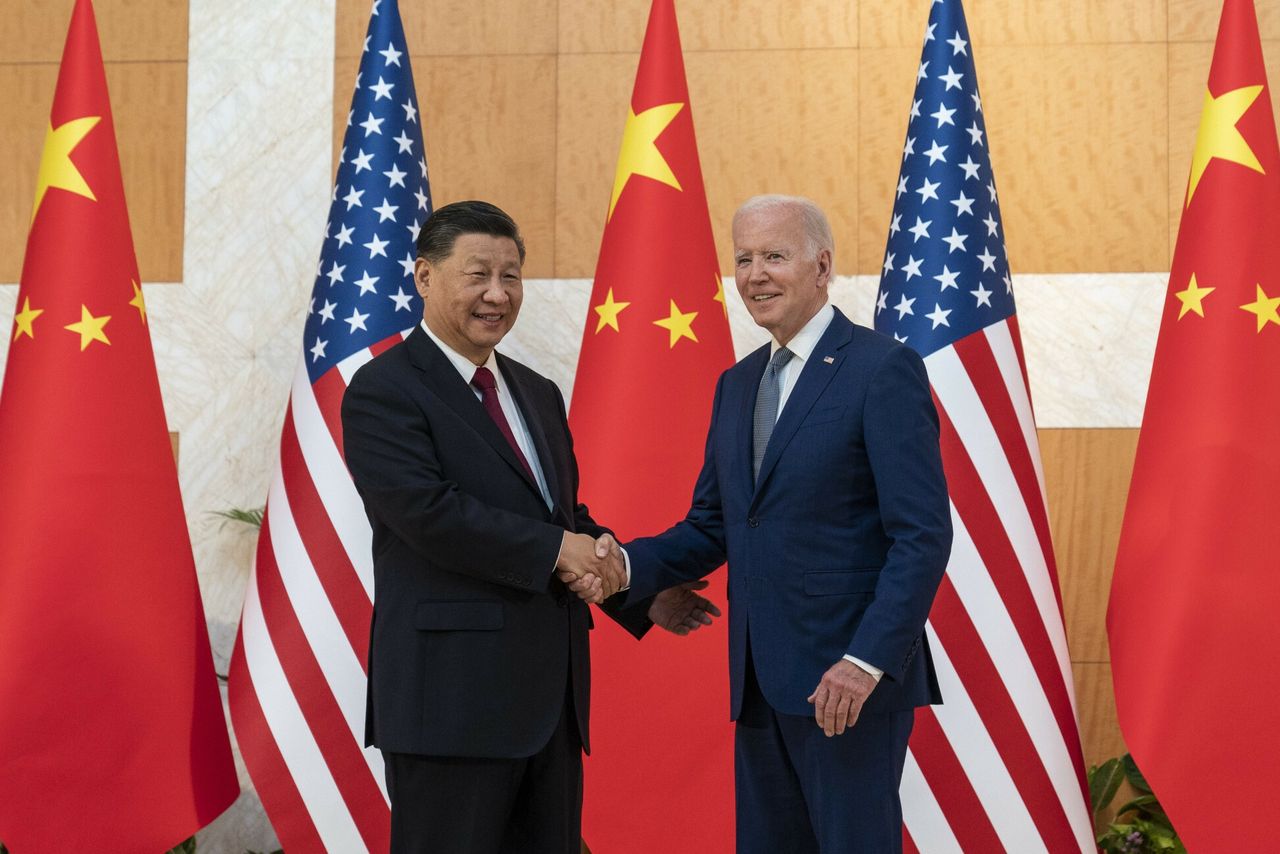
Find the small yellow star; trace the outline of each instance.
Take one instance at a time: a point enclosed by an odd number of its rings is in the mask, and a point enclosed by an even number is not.
[[[674,348],[675,344],[682,338],[688,338],[696,342],[698,341],[692,329],[692,322],[697,316],[698,312],[681,313],[675,302],[670,300],[670,316],[653,322],[654,324],[667,329],[670,334],[670,347]]]
[[[49,188],[59,188],[95,201],[96,197],[76,166],[69,156],[101,119],[97,115],[72,120],[54,128],[50,125],[47,132],[38,173],[36,194],[32,214],[33,221]]]
[[[725,293],[723,279],[717,276],[716,279],[716,284],[717,292],[714,298],[714,300],[721,303],[726,319],[728,316],[727,304],[725,298]]]
[[[1260,285],[1256,285],[1256,302],[1240,306],[1240,308],[1256,315],[1257,319],[1257,332],[1261,332],[1267,323],[1274,323],[1280,327],[1280,313],[1278,309],[1280,305],[1280,297],[1272,298],[1267,297]]]
[[[79,322],[67,325],[63,328],[81,335],[81,352],[85,350],[92,341],[99,341],[105,344],[111,345],[104,332],[104,328],[111,316],[94,317],[89,311],[86,306],[82,305],[82,316]]]
[[[1204,299],[1217,288],[1202,288],[1198,286],[1195,274],[1192,274],[1189,285],[1185,290],[1175,293],[1175,295],[1182,303],[1178,317],[1179,320],[1189,312],[1193,312],[1204,318],[1203,303]]]
[[[24,302],[22,310],[15,315],[15,324],[16,326],[13,341],[16,341],[18,337],[24,334],[30,338],[34,339],[34,334],[33,325],[36,318],[43,313],[43,310],[35,309],[31,309],[30,304],[29,297],[24,297]]]
[[[598,324],[596,330],[597,335],[606,325],[619,332],[618,316],[625,309],[630,306],[631,302],[615,302],[612,289],[609,288],[605,302],[592,308],[599,316]]]
[[[608,217],[611,218],[619,198],[632,175],[642,175],[682,191],[681,186],[666,160],[656,146],[656,140],[663,132],[683,107],[683,103],[669,103],[653,107],[638,114],[629,109],[616,171]]]
[[[147,324],[147,314],[144,297],[139,285],[136,281],[131,281],[134,292],[134,297],[128,304],[135,307],[139,312],[141,320],[145,327]]]
[[[1264,174],[1264,170],[1247,141],[1236,126],[1263,90],[1263,86],[1256,85],[1228,91],[1216,98],[1206,91],[1193,159],[1186,201],[1188,207],[1208,165],[1214,158],[1239,164]]]

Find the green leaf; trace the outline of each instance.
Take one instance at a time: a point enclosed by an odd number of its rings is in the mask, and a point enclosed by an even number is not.
[[[1144,794],[1153,794],[1152,789],[1141,772],[1130,754],[1126,753],[1121,758],[1121,762],[1124,768],[1124,774],[1130,785],[1138,792]]]
[[[1157,798],[1153,795],[1147,794],[1135,798],[1127,802],[1117,810],[1116,815],[1119,816],[1131,811],[1139,811],[1143,813],[1149,813],[1148,808],[1153,804],[1162,816],[1164,812],[1160,809]]]
[[[194,836],[182,842],[170,850],[167,854],[194,854],[196,851],[196,841]]]
[[[1095,818],[1111,803],[1124,777],[1119,758],[1111,758],[1099,766],[1094,766],[1089,769],[1088,776],[1090,797],[1093,805],[1093,814]]]
[[[265,506],[255,508],[232,508],[216,511],[210,511],[212,515],[221,517],[225,520],[242,523],[258,529],[261,529],[265,510]]]

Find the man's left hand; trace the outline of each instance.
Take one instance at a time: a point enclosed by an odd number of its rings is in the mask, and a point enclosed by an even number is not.
[[[704,625],[711,625],[714,617],[721,617],[721,611],[712,601],[694,592],[706,588],[709,583],[704,580],[682,583],[657,594],[647,613],[650,620],[659,627],[682,637]]]
[[[847,728],[851,728],[859,717],[863,705],[877,683],[872,675],[847,659],[841,659],[824,674],[816,689],[807,699],[815,708],[815,719],[827,737],[842,734]]]

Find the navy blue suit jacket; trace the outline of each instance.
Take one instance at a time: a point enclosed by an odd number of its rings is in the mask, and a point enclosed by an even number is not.
[[[798,377],[775,427],[756,484],[752,476],[752,424],[757,389],[771,352],[767,344],[725,372],[717,384],[704,462],[686,518],[662,534],[626,544],[632,567],[631,596],[643,597],[677,583],[704,576],[728,559],[731,717],[736,720],[741,709],[748,643],[762,694],[778,713],[812,715],[807,699],[827,669],[847,653],[884,670],[884,676],[864,707],[864,712],[900,710],[941,701],[923,628],[949,556],[952,532],[949,505],[939,448],[938,420],[922,359],[912,349],[849,321],[838,310]]]

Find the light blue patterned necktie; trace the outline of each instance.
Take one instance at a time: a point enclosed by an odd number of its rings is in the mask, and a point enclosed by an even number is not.
[[[761,378],[755,405],[753,424],[753,480],[758,479],[762,461],[777,419],[781,387],[780,373],[794,355],[787,347],[781,347],[773,355]]]

